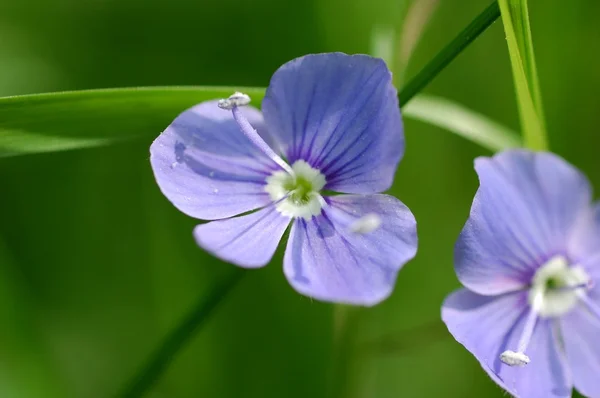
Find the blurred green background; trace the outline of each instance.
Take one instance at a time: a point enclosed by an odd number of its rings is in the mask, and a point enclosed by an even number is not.
[[[138,141],[102,148],[0,159],[0,397],[112,397],[139,368],[159,341],[204,294],[233,268],[197,249],[190,233],[196,222],[179,213],[160,193],[149,168],[149,141]],[[0,96],[63,90],[150,85],[267,85],[271,74],[281,64],[302,54],[327,51],[370,52],[373,31],[401,28],[410,0],[231,0],[219,2],[200,0],[0,0]],[[439,307],[446,294],[458,287],[452,265],[453,244],[466,218],[477,183],[472,159],[490,153],[440,129],[407,119],[405,127],[407,150],[392,191],[412,209],[419,223],[420,253],[400,274],[394,295],[380,306],[356,312],[352,343],[341,357],[351,371],[344,397],[501,397],[506,395],[489,380],[471,356],[439,326]],[[249,272],[153,388],[148,397],[333,397],[332,380],[335,352],[333,307],[295,294],[283,277],[280,256],[267,268]],[[600,91],[600,32],[597,22],[600,6],[597,0],[531,0],[532,28],[552,149],[583,170],[597,187],[600,182],[597,96]],[[428,86],[427,92],[450,98],[518,130],[518,121],[504,32],[499,20]],[[440,0],[407,68],[396,65],[396,75],[412,76],[488,4],[488,0]]]

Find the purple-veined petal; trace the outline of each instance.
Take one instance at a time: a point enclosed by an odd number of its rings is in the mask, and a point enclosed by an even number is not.
[[[547,398],[570,397],[572,388],[571,377],[567,368],[564,356],[560,351],[560,347],[553,320],[538,320],[526,353],[532,362],[523,367],[512,367],[500,362],[500,356],[505,350],[517,350],[519,339],[523,330],[528,311],[526,292],[509,293],[501,296],[482,296],[465,288],[450,294],[442,306],[442,318],[454,338],[473,354],[493,380],[516,397],[525,398]]]
[[[584,213],[580,219],[580,223],[571,236],[569,244],[572,260],[572,262],[583,267],[594,283],[600,283],[600,203],[596,203],[589,209],[588,213]],[[600,298],[600,289],[596,288],[596,293]]]
[[[392,292],[399,269],[416,254],[417,245],[416,224],[414,217],[408,208],[397,199],[387,195],[341,195],[327,199],[328,204],[322,214],[307,221],[303,219],[296,219],[292,227],[284,259],[284,272],[292,286],[302,294],[321,300],[342,303],[364,305],[373,305],[383,300]],[[355,221],[367,214],[377,214],[381,220],[379,228],[365,234],[351,233],[351,227]]]
[[[391,185],[396,168],[404,150],[404,137],[396,90],[392,85],[390,72],[382,60],[363,55],[348,55],[340,53],[306,55],[280,66],[273,76],[262,104],[265,120],[271,132],[277,135],[280,150],[285,154],[290,162],[302,159],[325,174],[328,183],[325,189],[348,193],[372,193],[384,191]]]
[[[564,345],[569,366],[572,373],[575,387],[579,392],[588,397],[600,397],[600,383],[598,379],[600,375],[600,341],[598,337],[600,333],[600,320],[591,314],[588,309],[580,305],[564,316],[561,320],[561,328]],[[600,299],[596,302],[600,305]]]
[[[224,220],[213,221],[205,224],[199,225],[194,229],[194,235],[198,245],[222,260],[247,268],[257,268],[266,265],[271,259],[280,241],[282,236],[290,222],[289,218],[281,216],[274,206],[269,206],[250,214]]]
[[[274,170],[279,169],[277,165],[254,146],[242,133],[233,119],[231,112],[218,108],[217,101],[207,101],[181,113],[166,130],[155,140],[150,149],[152,166],[158,185],[167,198],[182,212],[192,217],[209,220],[225,218],[265,206],[271,201],[264,189],[266,177]],[[243,107],[242,112],[259,132],[266,134],[261,113],[253,107]]]
[[[571,258],[569,238],[575,234],[582,214],[590,209],[591,192],[587,179],[577,170],[559,157],[548,153],[535,153],[522,150],[510,150],[490,158],[477,158],[475,165],[480,181],[480,187],[473,202],[470,216],[457,242],[455,250],[455,264],[458,277],[466,287],[481,294],[499,294],[523,288],[530,280],[535,270],[553,256],[559,254]]]

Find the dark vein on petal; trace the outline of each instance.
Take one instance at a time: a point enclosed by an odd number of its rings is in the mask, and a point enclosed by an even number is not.
[[[344,135],[342,134],[338,139],[336,143],[327,148],[331,142],[332,137],[334,137],[342,121],[346,115],[347,109],[343,116],[338,123],[334,131],[330,136],[327,142],[323,147],[317,159],[318,163],[324,162],[332,153],[338,144],[342,142]],[[368,95],[364,96],[364,100],[355,112],[348,124],[351,126],[353,122],[357,119],[363,107],[373,98],[380,88],[381,82],[386,80],[385,74],[377,84],[373,84],[374,88]],[[362,133],[371,127],[371,122],[370,120],[365,128],[344,151],[340,151],[338,158],[348,152],[362,137]],[[369,78],[365,85],[375,76],[374,72]],[[370,136],[373,140],[378,137]]]
[[[310,114],[311,114],[314,101],[314,97],[316,92],[316,86],[317,85],[313,84],[312,88],[309,102],[304,119],[303,126],[301,133],[302,138],[301,139],[299,151],[299,159],[303,159],[304,145],[305,140],[307,133],[307,126]]]
[[[223,244],[215,249],[215,251],[220,251],[222,250],[236,241],[246,234],[252,229],[256,227],[256,225],[260,223],[266,219],[271,216],[275,210],[274,208],[263,216],[259,218],[236,235],[228,241]],[[269,207],[269,206],[262,208],[265,209]],[[239,216],[242,217],[247,217],[245,216]]]
[[[324,120],[325,116],[329,114],[333,101],[327,101],[319,117],[319,121],[312,135],[310,143],[307,148],[307,153],[303,154],[303,158],[309,162],[311,161],[310,159],[315,143]],[[333,79],[326,79],[332,82],[327,88],[328,92],[332,90],[331,87],[344,83],[341,81],[337,81],[341,79],[341,74],[334,74]],[[318,165],[314,163],[310,163],[315,167]]]
[[[333,184],[335,180],[336,181],[344,180],[365,174],[363,170],[365,166],[365,163],[356,164],[354,167],[344,170],[347,166],[354,163],[369,150],[378,141],[372,140],[365,147],[363,151],[357,154],[351,159],[333,171],[329,171],[325,172],[328,177],[331,176],[331,181],[327,180],[329,184]],[[360,170],[359,172],[352,175],[349,174],[356,170]]]
[[[321,148],[318,155],[316,157],[311,156],[311,164],[318,164],[323,161],[323,154],[331,142],[335,137],[341,123],[346,117],[352,104],[357,99],[351,96],[345,103],[344,110],[332,132],[328,136],[326,141]],[[369,76],[365,81],[364,86],[378,73],[378,68],[374,68],[374,69]],[[354,121],[358,115],[361,107],[355,112],[353,116],[352,121]],[[367,102],[370,97],[362,103],[363,105]],[[360,80],[364,80],[362,74]],[[363,70],[363,75],[365,73]]]

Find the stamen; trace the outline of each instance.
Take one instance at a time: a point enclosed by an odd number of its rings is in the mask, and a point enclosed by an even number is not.
[[[538,316],[535,310],[531,309],[529,314],[523,331],[518,343],[518,352],[524,353],[530,341],[533,334],[534,329],[537,322]]]
[[[510,366],[522,367],[526,365],[530,362],[530,358],[526,355],[524,353],[511,351],[506,351],[501,354],[500,358],[502,362]]]
[[[543,303],[544,293],[543,291],[539,291],[536,295],[533,302],[525,323],[525,325],[519,340],[518,343],[517,351],[508,350],[503,352],[500,356],[500,360],[504,363],[510,366],[516,366],[521,367],[527,365],[530,361],[529,357],[525,353],[525,352],[529,344],[539,316],[538,312]]]
[[[237,106],[246,106],[251,102],[251,98],[246,94],[240,92],[236,92],[228,98],[219,100],[218,105],[221,109],[230,110]]]
[[[278,155],[270,147],[251,125],[248,120],[244,117],[239,109],[240,106],[244,106],[249,104],[251,99],[248,95],[238,92],[234,92],[229,98],[220,100],[218,103],[219,108],[227,110],[231,110],[234,118],[243,133],[251,142],[289,174],[293,176],[295,175],[293,169]]]
[[[369,213],[355,221],[350,225],[349,230],[354,233],[361,234],[366,234],[374,231],[380,227],[382,222],[381,217],[373,213]]]

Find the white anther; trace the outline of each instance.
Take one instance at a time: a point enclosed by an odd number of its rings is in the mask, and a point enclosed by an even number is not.
[[[507,365],[511,366],[522,367],[526,366],[530,362],[530,358],[525,354],[521,352],[516,352],[508,350],[503,352],[500,356],[501,361]]]
[[[381,217],[373,213],[369,213],[355,221],[351,224],[349,228],[351,232],[359,234],[366,234],[374,231],[380,227],[382,222]]]
[[[231,110],[235,107],[248,105],[251,101],[251,98],[246,94],[240,92],[236,92],[226,99],[222,99],[218,101],[218,107],[227,110]]]

